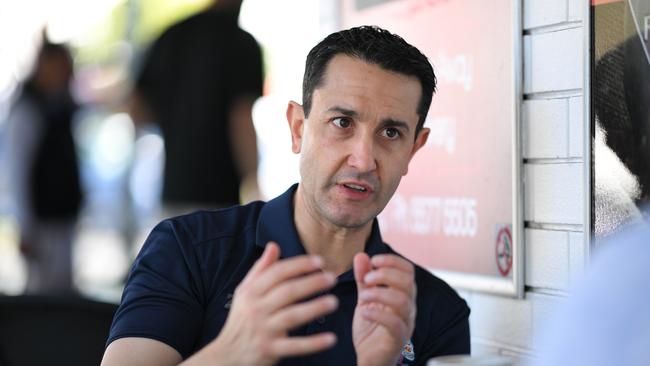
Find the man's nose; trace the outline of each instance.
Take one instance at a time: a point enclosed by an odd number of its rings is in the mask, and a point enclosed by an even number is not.
[[[348,157],[348,165],[355,168],[360,172],[367,172],[374,171],[377,167],[374,149],[374,142],[371,136],[366,136],[364,135],[354,139],[351,143],[350,155]]]

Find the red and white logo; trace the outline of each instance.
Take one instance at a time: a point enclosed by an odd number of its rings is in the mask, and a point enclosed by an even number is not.
[[[512,259],[513,253],[512,236],[510,230],[508,226],[505,226],[498,231],[496,242],[496,248],[495,252],[497,265],[499,272],[503,277],[508,276],[512,267]]]

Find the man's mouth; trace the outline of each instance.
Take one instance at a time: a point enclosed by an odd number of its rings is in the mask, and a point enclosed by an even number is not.
[[[359,192],[367,192],[368,190],[366,187],[352,183],[344,183],[343,185],[347,188],[352,189]]]

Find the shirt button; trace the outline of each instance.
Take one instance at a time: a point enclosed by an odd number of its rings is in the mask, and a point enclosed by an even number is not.
[[[317,319],[317,323],[322,325],[323,324],[325,323],[326,319],[325,317],[320,317]]]

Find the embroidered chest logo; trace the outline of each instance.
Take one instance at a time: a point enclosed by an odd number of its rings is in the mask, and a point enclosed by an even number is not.
[[[399,360],[398,365],[404,366],[405,365],[411,365],[415,358],[414,346],[411,340],[409,340],[403,347],[401,351],[400,359]]]
[[[229,310],[232,304],[232,302],[233,294],[229,293],[227,295],[226,301],[227,300],[224,305],[224,309],[228,309]]]

